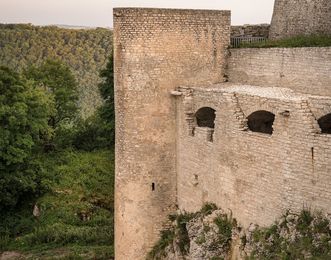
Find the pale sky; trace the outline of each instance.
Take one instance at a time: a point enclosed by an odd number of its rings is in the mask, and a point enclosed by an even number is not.
[[[232,10],[232,25],[246,24],[270,23],[273,8],[274,0],[199,0],[201,1],[193,0],[0,0],[0,23],[30,23],[39,25],[59,24],[89,26],[112,27],[112,8],[117,7],[151,7],[174,8],[202,9]]]

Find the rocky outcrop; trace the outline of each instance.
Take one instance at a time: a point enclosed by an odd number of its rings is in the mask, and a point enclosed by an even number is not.
[[[269,227],[262,228],[252,223],[248,228],[242,228],[231,215],[231,213],[217,208],[213,205],[207,205],[200,211],[193,214],[178,214],[172,217],[172,228],[163,233],[159,242],[149,254],[148,259],[179,260],[193,260],[214,259],[237,260],[245,259],[250,256],[254,259],[308,259],[312,258],[321,259],[331,259],[331,218],[329,214],[315,213],[305,209],[297,213],[289,211],[285,213],[279,220]]]

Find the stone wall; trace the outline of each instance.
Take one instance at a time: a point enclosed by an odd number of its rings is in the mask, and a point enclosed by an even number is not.
[[[271,24],[270,33],[270,39],[284,38],[299,35],[324,34],[331,35],[331,0],[275,0],[274,11]]]
[[[183,96],[177,97],[178,137],[177,175],[178,203],[181,210],[198,211],[205,202],[213,202],[225,209],[229,209],[242,225],[247,226],[251,223],[256,223],[260,225],[269,225],[287,209],[300,210],[304,207],[318,208],[329,212],[331,207],[331,174],[331,135],[321,133],[316,119],[331,112],[331,97],[308,96],[295,93],[289,89],[222,84],[209,88],[196,88],[182,89]],[[275,115],[272,135],[254,132],[248,129],[246,119],[252,112],[260,110],[269,111]],[[213,134],[213,138],[209,138],[210,130],[193,124],[195,130],[191,131],[192,125],[188,119],[201,107],[210,107],[216,110],[215,128]]]
[[[231,49],[229,57],[228,72],[229,80],[232,82],[253,85],[290,88],[298,92],[311,94],[331,96],[331,47],[325,48],[281,48],[259,49]]]
[[[267,38],[269,37],[269,33],[270,25],[268,24],[259,24],[257,25],[245,25],[235,26],[231,26],[231,37],[262,37]]]
[[[155,242],[169,214],[175,210],[176,195],[176,101],[170,96],[169,91],[181,85],[190,85],[219,83],[224,81],[225,57],[230,38],[230,11],[218,11],[155,9],[143,9],[129,8],[127,9],[114,9],[114,41],[115,87],[116,134],[115,223],[115,255],[117,260],[126,259],[144,259],[147,253]]]

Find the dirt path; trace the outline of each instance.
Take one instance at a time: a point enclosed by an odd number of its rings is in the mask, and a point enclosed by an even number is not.
[[[9,260],[22,259],[21,256],[22,258],[22,254],[19,253],[14,251],[9,251],[5,252],[4,251],[1,255],[0,253],[0,260]]]

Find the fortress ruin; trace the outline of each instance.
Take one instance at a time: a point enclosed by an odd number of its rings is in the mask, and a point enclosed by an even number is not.
[[[205,202],[213,202],[222,208],[231,209],[235,218],[246,227],[252,222],[261,225],[269,225],[287,209],[301,210],[303,206],[330,211],[331,204],[331,47],[315,48],[230,49],[230,11],[124,8],[114,9],[114,37],[116,136],[115,223],[115,239],[116,259],[143,259],[158,238],[160,230],[167,226],[167,216],[179,209],[183,211],[197,211]]]

